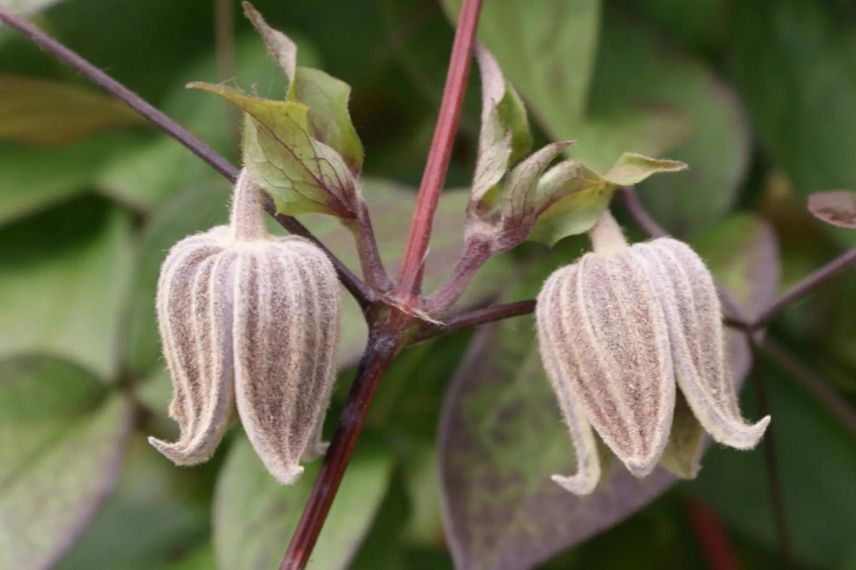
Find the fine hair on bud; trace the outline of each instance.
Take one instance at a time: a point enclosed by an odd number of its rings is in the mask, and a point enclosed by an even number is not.
[[[319,247],[302,237],[272,237],[265,227],[261,193],[243,170],[234,189],[231,223],[179,241],[170,251],[162,267],[156,305],[163,352],[174,387],[169,414],[179,424],[180,438],[172,444],[150,437],[151,444],[179,466],[204,462],[213,454],[235,409],[255,450],[270,473],[281,483],[292,484],[303,471],[300,461],[322,455],[321,430],[334,379],[340,312],[339,284],[333,264]]]

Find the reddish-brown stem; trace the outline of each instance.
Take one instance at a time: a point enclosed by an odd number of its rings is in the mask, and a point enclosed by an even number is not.
[[[410,228],[398,283],[396,287],[396,296],[406,306],[416,304],[421,287],[421,273],[429,242],[436,208],[446,175],[462,107],[472,58],[472,51],[482,0],[463,0],[452,50],[445,88],[436,126],[426,163]]]
[[[824,282],[838,274],[856,262],[856,248],[852,248],[846,252],[813,272],[791,288],[758,316],[752,324],[752,328],[757,329],[765,326],[783,310],[811,292]]]
[[[458,262],[447,282],[425,301],[426,309],[430,314],[440,314],[455,303],[467,288],[477,272],[490,258],[492,254],[490,242],[484,239],[473,238],[467,240],[464,252]]]
[[[690,500],[687,505],[687,509],[690,521],[697,537],[709,570],[736,570],[740,567],[723,524],[707,506],[695,500]]]
[[[238,169],[227,160],[174,121],[132,91],[86,60],[30,23],[16,16],[4,8],[0,7],[0,20],[19,32],[42,49],[75,69],[94,83],[115,96],[159,129],[174,138],[231,182],[237,179]],[[363,283],[301,224],[294,218],[277,213],[272,200],[268,196],[265,202],[265,210],[291,233],[310,239],[323,248],[333,262],[342,283],[364,308],[376,299],[376,295]]]
[[[429,323],[423,325],[422,329],[415,334],[412,340],[414,342],[420,342],[441,336],[447,335],[460,330],[514,317],[530,314],[534,311],[536,303],[534,299],[505,304],[495,305],[463,312],[448,319],[439,325]]]
[[[353,236],[365,280],[372,289],[377,292],[386,292],[392,289],[392,285],[385,267],[381,258],[369,212],[365,204],[361,201],[356,218],[346,224]]]
[[[402,345],[405,331],[413,317],[394,312],[381,322],[373,319],[374,324],[367,347],[362,359],[343,412],[320,471],[280,566],[280,570],[303,570],[307,565],[341,482],[364,423],[369,407],[382,376],[394,356]],[[389,313],[388,308],[376,309]]]

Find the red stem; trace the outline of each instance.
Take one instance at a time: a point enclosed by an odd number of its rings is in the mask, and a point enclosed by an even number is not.
[[[687,504],[687,509],[692,526],[698,539],[709,570],[736,570],[739,566],[728,536],[721,522],[709,508],[694,499]]]
[[[482,0],[464,0],[459,17],[442,101],[433,138],[427,159],[406,246],[398,284],[395,293],[405,306],[414,305],[421,289],[421,270],[428,247],[436,208],[446,175],[463,102],[472,59],[472,51]]]

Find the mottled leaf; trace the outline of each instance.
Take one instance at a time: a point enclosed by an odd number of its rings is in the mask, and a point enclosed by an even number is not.
[[[240,568],[246,570],[268,570],[277,566],[282,557],[284,544],[295,528],[318,471],[320,462],[308,463],[306,471],[294,486],[286,487],[278,484],[267,472],[247,441],[242,437],[235,441],[218,480],[214,506],[214,546],[217,560],[221,568]],[[310,561],[310,566],[329,570],[346,569],[367,533],[383,499],[392,474],[391,456],[379,449],[374,449],[361,442],[352,460]]]
[[[140,116],[118,100],[81,86],[46,79],[0,74],[0,139],[38,145],[55,145],[67,143],[96,132],[123,126],[144,124]]]
[[[3,269],[0,273],[0,296],[4,301],[4,309],[0,314],[0,357],[26,352],[42,352],[65,357],[86,367],[105,379],[112,378],[118,369],[120,330],[123,306],[129,286],[132,263],[131,224],[130,216],[100,199],[84,198],[50,210],[36,217],[24,219],[0,230],[0,249],[3,253]]]
[[[845,190],[822,192],[809,195],[808,204],[809,211],[818,219],[830,224],[850,229],[856,229],[856,192]]]
[[[132,419],[131,405],[123,396],[107,394],[102,384],[89,373],[66,361],[33,355],[0,362],[0,504],[0,568],[48,569],[65,553],[84,530],[116,479]]]

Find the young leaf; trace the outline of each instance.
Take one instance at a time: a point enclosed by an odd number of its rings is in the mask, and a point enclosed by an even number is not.
[[[845,190],[822,192],[809,195],[808,202],[809,211],[817,218],[829,224],[850,229],[856,229],[856,192]]]
[[[270,27],[257,10],[247,1],[242,4],[246,14],[261,35],[271,55],[287,77],[289,84],[287,99],[305,104],[309,108],[308,117],[315,137],[338,152],[347,164],[352,173],[356,175],[361,172],[363,160],[363,148],[350,117],[348,106],[350,94],[350,86],[320,70],[304,67],[297,67],[297,47],[285,34]]]
[[[504,78],[498,64],[490,52],[481,45],[477,45],[475,52],[481,74],[482,90],[482,111],[478,153],[472,189],[472,201],[479,204],[485,196],[502,178],[510,165],[528,152],[532,143],[532,139],[523,103],[513,88]]]
[[[267,570],[274,567],[282,558],[283,538],[292,535],[319,468],[318,460],[307,465],[307,471],[293,487],[283,487],[270,477],[245,438],[241,437],[233,445],[219,478],[215,494],[214,512],[214,549],[220,567],[250,570]],[[361,445],[354,456],[310,561],[310,566],[329,570],[345,570],[369,530],[383,499],[392,475],[392,458],[388,453]]]
[[[132,406],[121,394],[109,395],[101,382],[86,371],[64,360],[38,356],[9,359],[0,364],[0,489],[0,568],[51,568],[80,535],[115,482],[132,422]]]
[[[360,197],[355,179],[339,154],[333,149],[316,138],[308,119],[309,108],[304,104],[292,101],[276,101],[247,96],[232,88],[193,82],[190,86],[219,95],[242,109],[248,116],[244,126],[243,160],[253,180],[274,197],[279,211],[291,215],[313,212],[325,213],[343,218],[354,218]]]
[[[295,75],[297,63],[297,45],[283,33],[270,27],[260,13],[254,8],[250,2],[245,1],[241,3],[245,14],[262,37],[270,55],[277,63],[285,75],[290,84],[293,80]]]
[[[537,193],[540,216],[529,236],[531,240],[541,242],[551,246],[565,237],[585,232],[592,227],[608,204],[616,188],[639,183],[658,172],[674,172],[686,169],[686,164],[678,161],[651,158],[633,153],[623,153],[605,175],[599,174],[578,160],[571,159],[558,165],[546,173],[540,181]]]

